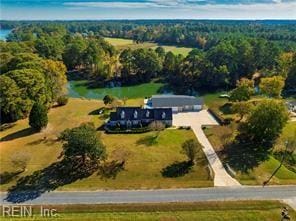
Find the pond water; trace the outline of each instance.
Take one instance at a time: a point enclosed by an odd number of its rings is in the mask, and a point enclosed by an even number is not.
[[[154,82],[135,85],[131,86],[113,87],[107,88],[109,87],[101,88],[89,88],[87,85],[87,81],[85,80],[82,80],[78,81],[69,81],[68,84],[68,93],[70,97],[78,98],[81,97],[92,99],[102,99],[106,94],[114,96],[118,98],[130,98],[128,99],[142,98],[150,96],[155,94],[159,94],[163,93],[163,89],[164,85],[163,83],[156,83]]]
[[[5,42],[6,38],[11,31],[10,29],[0,29],[0,40],[4,40]]]

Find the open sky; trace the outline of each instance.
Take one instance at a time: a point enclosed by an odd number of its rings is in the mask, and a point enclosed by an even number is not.
[[[86,19],[296,19],[296,0],[21,0],[1,0],[1,7],[0,20],[20,20],[29,19],[33,20],[40,19],[49,20],[58,19],[77,19],[81,20]]]

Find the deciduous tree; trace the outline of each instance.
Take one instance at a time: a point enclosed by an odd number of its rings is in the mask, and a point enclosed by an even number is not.
[[[262,93],[267,95],[268,97],[272,97],[279,98],[281,95],[282,90],[285,84],[284,82],[284,78],[280,76],[272,76],[274,77],[270,77],[262,78],[260,83],[259,86]]]
[[[84,164],[88,158],[93,161],[96,161],[105,158],[106,154],[105,146],[104,146],[99,137],[95,128],[94,124],[90,123],[85,123],[77,127],[65,130],[61,135],[61,138],[64,142],[63,146],[64,152],[65,157],[69,158],[78,157],[82,158]]]
[[[251,112],[246,121],[246,126],[242,127],[247,136],[251,137],[252,140],[258,143],[272,143],[278,136],[280,134],[288,119],[288,112],[284,103],[280,101],[270,99],[266,99],[268,100],[261,101]]]

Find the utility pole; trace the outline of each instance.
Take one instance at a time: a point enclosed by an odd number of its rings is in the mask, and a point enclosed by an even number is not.
[[[285,150],[283,156],[282,154],[282,158],[280,164],[277,169],[273,172],[269,179],[263,182],[263,187],[267,185],[275,174],[276,174],[281,167],[286,157],[288,150],[289,143],[287,140],[285,143]]]

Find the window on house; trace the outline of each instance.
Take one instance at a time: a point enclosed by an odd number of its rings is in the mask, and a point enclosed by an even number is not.
[[[124,119],[125,117],[125,113],[122,109],[120,116],[121,116],[121,119]]]

